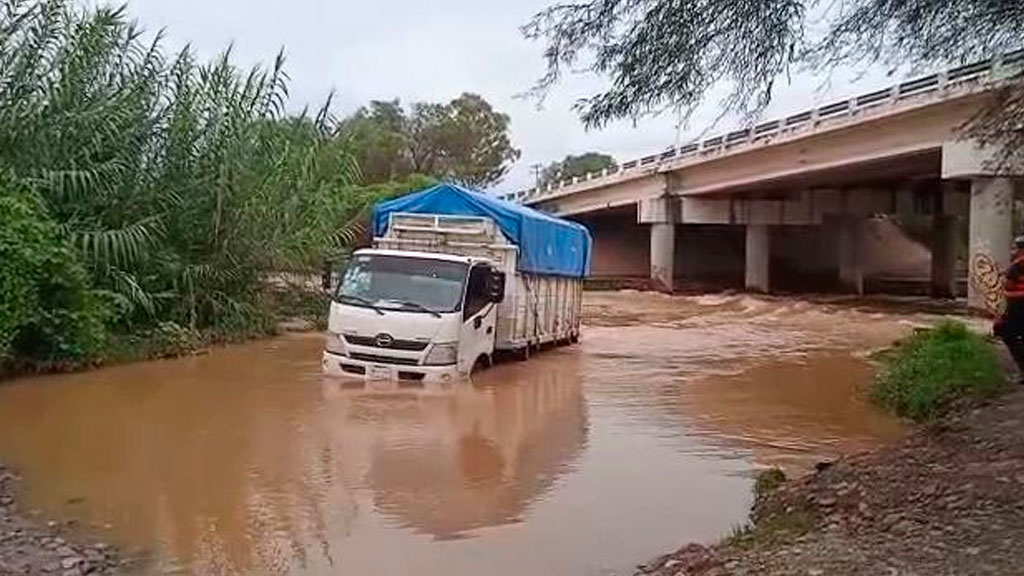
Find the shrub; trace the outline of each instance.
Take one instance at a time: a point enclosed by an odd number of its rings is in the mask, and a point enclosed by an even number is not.
[[[885,366],[876,381],[872,395],[877,402],[899,414],[920,421],[934,418],[944,413],[959,399],[989,397],[1006,385],[1006,379],[994,349],[982,336],[971,332],[962,323],[947,321],[932,329],[919,332],[899,343],[884,359]]]
[[[754,490],[755,499],[759,500],[764,498],[784,484],[787,478],[782,469],[778,467],[773,467],[759,473],[755,481]]]
[[[277,319],[301,318],[313,322],[318,329],[326,329],[331,299],[329,294],[321,290],[312,290],[307,287],[292,284],[276,289],[268,290],[265,296],[267,309],[273,313]]]
[[[12,182],[9,175],[0,173],[0,234],[0,320],[0,362],[15,356],[23,360],[45,363],[76,363],[88,358],[103,344],[106,308],[90,289],[86,271],[56,224],[50,220],[38,199],[23,188]]]
[[[188,355],[202,348],[205,343],[203,337],[196,332],[172,322],[160,322],[154,327],[135,331],[128,334],[112,334],[108,339],[108,343],[102,354],[102,361],[107,362],[125,362]]]

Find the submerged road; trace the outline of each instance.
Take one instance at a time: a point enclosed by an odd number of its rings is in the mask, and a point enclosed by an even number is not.
[[[586,329],[581,345],[545,352],[524,363],[500,365],[469,382],[433,389],[352,385],[320,375],[320,336],[294,336],[214,350],[206,356],[115,367],[86,373],[25,379],[0,387],[0,459],[24,472],[26,505],[37,507],[45,517],[70,517],[114,543],[145,552],[149,573],[262,574],[581,575],[628,573],[633,566],[688,541],[715,541],[746,517],[754,474],[768,465],[803,471],[822,459],[875,446],[901,433],[901,426],[866,403],[861,392],[874,373],[864,357],[928,318],[821,303],[739,296],[670,297],[633,293],[590,293],[585,300]]]

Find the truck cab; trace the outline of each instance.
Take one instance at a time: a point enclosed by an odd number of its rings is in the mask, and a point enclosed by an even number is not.
[[[504,297],[506,277],[489,259],[461,255],[403,250],[365,249],[354,253],[333,295],[322,362],[326,374],[377,380],[450,381],[467,375],[477,367],[489,363],[495,348],[497,310]]]

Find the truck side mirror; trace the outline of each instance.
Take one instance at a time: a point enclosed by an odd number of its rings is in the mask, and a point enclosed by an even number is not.
[[[321,276],[321,286],[324,292],[330,292],[332,288],[332,272],[333,274],[332,264],[329,260],[325,260],[322,265]]]
[[[489,279],[489,283],[488,290],[490,301],[496,304],[503,302],[505,295],[505,289],[506,275],[504,272],[492,269]]]

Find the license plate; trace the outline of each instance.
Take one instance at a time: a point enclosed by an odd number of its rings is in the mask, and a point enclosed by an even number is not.
[[[372,365],[368,367],[367,375],[370,380],[387,380],[391,378],[391,370],[389,367],[381,365]]]

